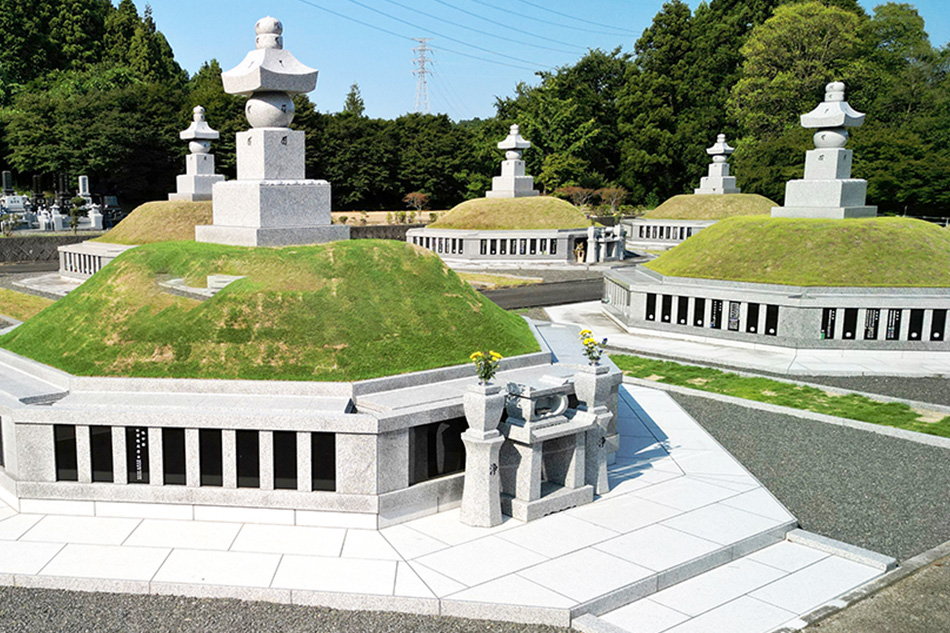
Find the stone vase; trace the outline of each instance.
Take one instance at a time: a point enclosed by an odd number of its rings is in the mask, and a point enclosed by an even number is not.
[[[471,385],[463,395],[463,407],[465,416],[470,428],[477,435],[484,436],[497,429],[504,409],[507,395],[499,385],[489,384]]]
[[[594,364],[582,366],[574,376],[574,382],[575,394],[578,400],[585,405],[587,409],[591,410],[598,406],[606,406],[610,394],[611,384],[608,376],[610,369],[607,365]]]

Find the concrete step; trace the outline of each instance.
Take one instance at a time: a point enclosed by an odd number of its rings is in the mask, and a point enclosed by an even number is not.
[[[886,573],[895,564],[892,559],[796,530],[789,539],[743,556],[616,609],[595,616],[593,612],[573,620],[573,627],[585,633],[767,633],[780,629],[797,629],[804,625],[800,618]]]

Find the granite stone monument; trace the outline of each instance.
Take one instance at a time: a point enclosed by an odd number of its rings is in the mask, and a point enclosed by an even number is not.
[[[712,157],[712,162],[708,168],[708,175],[701,179],[700,187],[694,190],[694,194],[737,194],[741,192],[736,185],[736,179],[730,175],[730,166],[727,161],[728,157],[735,151],[726,141],[726,134],[719,134],[716,143],[705,151]]]
[[[506,157],[502,164],[501,175],[493,178],[492,189],[485,194],[487,198],[513,198],[538,196],[539,194],[533,187],[533,177],[525,175],[525,163],[523,159],[523,151],[532,144],[521,136],[518,125],[512,125],[508,136],[496,146],[506,152]]]
[[[315,89],[318,71],[302,64],[288,51],[283,48],[283,25],[274,17],[265,17],[256,23],[256,46],[238,66],[221,74],[226,93],[248,96],[245,112],[252,129],[236,134],[237,180],[216,183],[213,188],[213,225],[196,227],[196,241],[245,246],[279,246],[309,244],[348,239],[349,227],[331,225],[330,184],[324,180],[305,179],[305,132],[289,129],[294,116],[293,95],[307,93]]]
[[[212,199],[212,189],[214,184],[225,181],[224,175],[215,174],[215,162],[214,155],[210,153],[210,142],[219,138],[219,133],[210,127],[205,118],[205,109],[197,105],[193,111],[193,120],[190,126],[179,134],[181,139],[189,142],[190,153],[186,158],[186,174],[177,176],[177,192],[169,195],[169,201],[206,201]]]
[[[819,218],[843,219],[847,218],[876,217],[877,207],[866,205],[867,180],[851,178],[852,160],[852,151],[845,148],[849,135],[848,128],[858,128],[864,123],[865,115],[854,110],[845,99],[845,83],[833,82],[826,85],[825,101],[812,111],[800,117],[802,128],[816,130],[814,137],[815,149],[806,152],[804,179],[788,181],[786,188],[784,206],[772,208],[772,217]]]

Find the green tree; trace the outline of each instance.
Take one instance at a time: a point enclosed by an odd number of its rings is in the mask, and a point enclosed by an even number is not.
[[[350,88],[345,100],[343,112],[357,116],[363,116],[365,108],[365,104],[361,96],[360,90],[357,83],[353,83]]]

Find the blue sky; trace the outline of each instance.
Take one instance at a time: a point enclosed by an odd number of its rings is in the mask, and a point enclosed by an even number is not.
[[[359,83],[369,116],[391,118],[413,110],[416,90],[411,38],[432,37],[434,75],[429,80],[430,110],[448,113],[454,120],[493,116],[495,97],[511,95],[518,81],[536,83],[535,70],[572,64],[589,48],[632,50],[634,42],[663,4],[660,0],[404,0],[151,0],[154,18],[175,51],[177,61],[190,73],[196,72],[203,62],[216,57],[226,70],[239,63],[253,46],[255,21],[268,13],[284,21],[285,46],[302,62],[320,70],[317,88],[310,96],[320,111],[340,111],[350,84]],[[943,46],[950,38],[950,21],[945,0],[918,0],[914,4],[925,19],[932,43]],[[860,0],[869,11],[880,2]],[[147,0],[134,0],[141,12]]]

